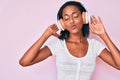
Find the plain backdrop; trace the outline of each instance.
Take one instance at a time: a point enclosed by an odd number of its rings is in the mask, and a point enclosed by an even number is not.
[[[58,10],[63,3],[67,1],[68,0],[0,0],[0,79],[3,80],[57,80],[57,75],[55,63],[55,59],[54,57],[50,57],[44,61],[28,67],[23,67],[19,65],[19,60],[27,49],[40,37],[46,28],[50,25],[54,23],[56,23],[56,15]],[[91,15],[100,16],[104,24],[105,28],[109,35],[112,40],[120,50],[120,4],[119,6],[120,1],[118,0],[80,0],[84,5],[87,9]],[[115,69],[102,61],[102,60],[98,58],[96,68],[91,80],[120,80],[120,71]],[[52,36],[48,41],[53,38]],[[92,36],[93,38],[96,36]]]

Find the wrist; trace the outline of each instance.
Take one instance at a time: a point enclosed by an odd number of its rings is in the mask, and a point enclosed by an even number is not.
[[[104,32],[99,35],[101,38],[105,38],[103,37],[107,36],[107,32]]]
[[[43,36],[47,38],[51,36],[53,34],[49,34],[51,33],[47,31],[43,33]]]

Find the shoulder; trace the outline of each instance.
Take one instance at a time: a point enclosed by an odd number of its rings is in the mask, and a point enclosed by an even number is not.
[[[102,44],[103,43],[98,40],[94,39],[88,39],[89,44],[90,48],[94,51],[92,52],[95,52],[95,54],[99,55],[104,48],[105,50],[105,46]]]
[[[90,44],[95,44],[93,45],[98,44],[102,44],[100,41],[93,38],[89,38],[87,39]]]
[[[65,41],[58,39],[60,38],[54,38],[50,40],[45,44],[49,47],[53,47],[56,48],[60,47],[63,43]]]
[[[53,56],[55,56],[59,51],[60,53],[61,48],[63,47],[63,43],[64,41],[57,38],[55,38],[51,39],[50,41],[48,41],[46,45],[50,50]]]
[[[57,44],[61,42],[63,40],[59,40],[61,39],[54,37],[56,38],[53,38],[46,43],[49,44],[53,44],[51,45],[56,44]]]
[[[90,45],[94,47],[95,48],[104,47],[103,43],[100,41],[96,39],[92,38],[93,39],[87,39],[89,44]]]

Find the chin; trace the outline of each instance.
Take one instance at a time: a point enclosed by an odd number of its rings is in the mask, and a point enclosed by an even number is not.
[[[78,30],[73,30],[69,33],[74,34],[79,34],[81,32]]]

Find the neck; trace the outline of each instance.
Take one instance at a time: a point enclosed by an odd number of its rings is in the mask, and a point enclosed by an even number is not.
[[[66,40],[70,42],[80,43],[84,41],[85,41],[85,39],[82,34],[70,34],[69,38]]]

